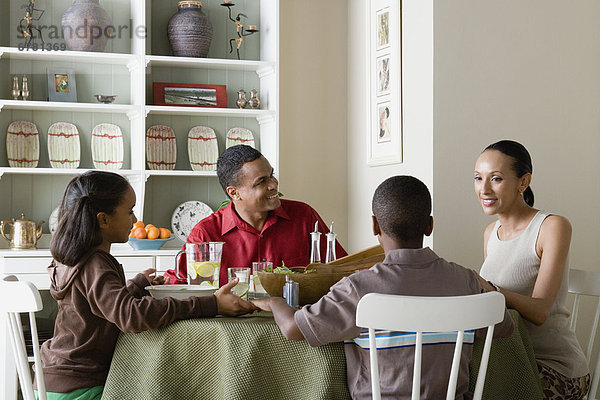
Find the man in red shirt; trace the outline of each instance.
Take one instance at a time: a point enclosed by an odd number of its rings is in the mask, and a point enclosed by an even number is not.
[[[187,239],[187,243],[216,241],[224,242],[219,281],[221,286],[228,281],[227,268],[232,267],[251,267],[253,261],[270,261],[275,267],[284,264],[289,267],[298,266],[306,266],[310,261],[311,233],[317,221],[319,231],[324,234],[329,231],[325,223],[316,211],[307,204],[297,201],[279,199],[278,191],[278,181],[274,176],[274,171],[267,159],[258,151],[248,145],[239,145],[231,147],[221,154],[217,162],[217,174],[221,185],[231,201],[228,205],[200,221],[192,230]],[[186,253],[182,253],[179,262],[179,268],[182,274],[186,273]],[[348,254],[336,240],[336,257],[341,257]],[[325,258],[326,242],[324,235],[321,239],[321,257]]]

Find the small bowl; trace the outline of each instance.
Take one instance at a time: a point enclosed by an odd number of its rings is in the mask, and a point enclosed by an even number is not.
[[[105,104],[109,104],[113,102],[117,96],[115,95],[94,95],[95,98],[100,102]]]
[[[174,236],[166,239],[145,239],[129,238],[128,242],[131,247],[136,250],[157,250],[161,248],[166,242],[174,239]]]
[[[179,284],[175,285],[163,285],[147,286],[146,288],[154,298],[161,299],[167,297],[171,297],[177,299],[186,299],[192,296],[197,296],[199,297],[211,295],[217,290],[217,288],[198,285],[192,285]]]
[[[299,284],[299,304],[303,305],[316,303],[320,298],[329,292],[330,287],[346,276],[351,275],[354,271],[348,271],[332,273],[321,272],[301,273],[290,273],[292,274],[267,272],[259,271],[258,274],[261,284],[268,294],[273,297],[282,297],[283,293],[283,288],[287,274],[292,279]]]

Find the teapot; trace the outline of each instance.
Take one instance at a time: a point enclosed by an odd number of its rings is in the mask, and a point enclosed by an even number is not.
[[[25,219],[24,213],[21,213],[21,219],[12,219],[12,221],[2,221],[0,227],[0,231],[3,237],[10,243],[9,246],[10,249],[36,249],[36,243],[42,234],[42,226],[45,221],[40,221],[37,226],[35,222]],[[12,226],[12,232],[9,236],[5,229],[6,224]]]

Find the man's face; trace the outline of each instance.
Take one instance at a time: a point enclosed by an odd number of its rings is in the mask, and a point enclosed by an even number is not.
[[[263,156],[253,161],[244,164],[239,173],[239,185],[230,187],[229,193],[233,200],[235,205],[238,210],[253,213],[267,212],[277,209],[281,204],[278,194],[278,182],[274,175],[273,169],[267,160]]]

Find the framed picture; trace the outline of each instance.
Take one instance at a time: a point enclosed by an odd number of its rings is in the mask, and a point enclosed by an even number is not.
[[[186,84],[176,83],[153,82],[153,96],[155,105],[183,106],[202,107],[210,107],[227,108],[227,102],[226,85],[220,85]]]
[[[403,114],[402,95],[402,70],[401,33],[401,1],[391,0],[369,0],[369,19],[367,37],[367,63],[368,101],[366,138],[367,144],[367,165],[374,166],[401,163],[403,158],[402,127]]]
[[[77,102],[77,94],[75,74],[73,69],[63,68],[47,68],[48,90],[48,100],[52,102]]]

